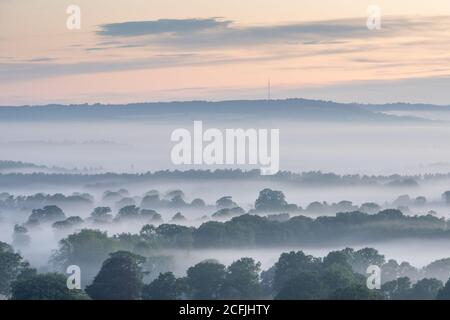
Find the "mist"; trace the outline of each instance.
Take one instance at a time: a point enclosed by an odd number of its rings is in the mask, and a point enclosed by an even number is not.
[[[1,160],[0,167],[0,241],[11,244],[39,272],[65,272],[55,262],[64,252],[64,243],[86,230],[97,230],[107,233],[105,237],[119,249],[137,252],[148,258],[146,282],[154,280],[160,272],[172,272],[178,277],[184,277],[189,268],[203,261],[213,259],[227,266],[243,257],[249,257],[261,263],[261,270],[265,271],[275,265],[283,252],[298,251],[323,259],[331,252],[351,248],[358,250],[369,247],[378,250],[387,260],[406,261],[417,269],[425,268],[434,261],[450,257],[449,237],[446,232],[450,211],[443,194],[450,189],[450,140],[450,127],[443,116],[386,111],[386,117],[375,121],[361,120],[332,121],[318,118],[311,121],[281,117],[270,120],[256,117],[239,117],[239,113],[210,115],[202,122],[207,128],[280,129],[280,173],[274,176],[261,176],[253,172],[259,166],[243,165],[238,166],[174,165],[169,158],[174,143],[170,141],[171,132],[177,128],[193,129],[193,121],[202,115],[171,114],[144,118],[107,119],[95,118],[88,121],[44,119],[38,121],[15,119],[1,122],[0,131]],[[320,235],[321,229],[317,227],[317,239],[295,239],[303,235],[296,233],[277,243],[257,242],[234,245],[223,235],[209,235],[213,237],[224,237],[224,243],[216,247],[204,246],[201,229],[216,221],[221,228],[230,225],[238,230],[246,217],[259,216],[276,228],[296,228],[297,220],[319,225],[328,218],[338,221],[346,212],[352,220],[352,212],[370,216],[397,215],[396,222],[371,222],[375,231],[366,238],[357,231],[358,225],[348,227],[355,233],[341,234],[333,229]],[[286,204],[279,208],[264,210],[257,209],[262,190],[281,192]],[[31,219],[36,210],[47,210],[49,206],[55,206],[63,212],[64,218],[36,223]],[[86,274],[82,285],[88,285],[100,270],[102,261],[95,259],[82,264]],[[142,249],[143,228],[151,224],[159,235],[154,246]],[[163,233],[166,224],[187,227],[174,231],[175,237]],[[99,221],[94,213],[97,208],[108,208],[108,212]],[[105,258],[111,252],[103,251],[99,257]],[[184,240],[184,231],[194,235]],[[147,195],[158,195],[149,203]],[[231,203],[222,207],[219,199]],[[409,234],[408,227],[421,235]],[[136,215],[127,219],[126,214]]]

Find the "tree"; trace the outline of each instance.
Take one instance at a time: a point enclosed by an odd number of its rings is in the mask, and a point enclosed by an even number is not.
[[[317,271],[320,267],[320,260],[309,255],[305,255],[302,251],[294,252],[293,251],[288,253],[282,253],[278,261],[275,265],[275,272],[273,282],[273,288],[276,293],[299,274],[304,272],[311,271]]]
[[[432,278],[425,278],[420,280],[412,286],[410,297],[411,299],[420,300],[433,300],[437,298],[438,293],[443,287],[442,282],[436,279]]]
[[[101,218],[110,213],[111,212],[111,208],[109,207],[96,207],[91,214],[91,217],[96,218]]]
[[[138,207],[134,205],[129,205],[122,207],[119,211],[116,219],[133,219],[138,218],[140,210],[139,207]]]
[[[409,195],[402,195],[397,198],[397,199],[393,201],[393,205],[397,207],[406,207],[411,204],[411,199]]]
[[[314,201],[307,206],[305,210],[310,213],[319,214],[325,214],[328,209],[328,204],[325,202],[322,203],[317,201]]]
[[[156,230],[159,239],[161,244],[168,247],[183,248],[189,248],[192,246],[193,240],[192,234],[193,230],[192,228],[184,226],[172,224],[161,224]]]
[[[120,195],[126,197],[124,196],[129,196],[130,194],[128,190],[123,188],[121,189],[120,189],[117,191]]]
[[[152,242],[156,240],[157,234],[156,228],[153,225],[147,224],[143,226],[140,231],[139,234],[145,241],[150,241]]]
[[[242,208],[238,207],[233,207],[235,208],[224,208],[219,210],[212,215],[213,218],[218,219],[228,219],[245,214],[245,212]]]
[[[154,210],[148,209],[141,209],[140,212],[140,218],[142,218],[142,220],[154,222],[161,222],[163,217]]]
[[[54,205],[49,205],[51,206],[45,206],[44,208],[40,209],[36,209],[32,210],[32,213],[29,218],[27,224],[30,225],[35,225],[43,223],[53,223],[57,221],[65,220],[67,218],[66,217],[63,211],[59,207]]]
[[[331,300],[381,300],[383,297],[381,293],[375,290],[369,290],[366,286],[362,285],[353,285],[345,288],[337,289],[330,297]]]
[[[118,209],[125,207],[131,206],[135,206],[136,205],[136,201],[132,198],[128,197],[125,197],[114,203],[115,208]]]
[[[165,194],[165,198],[169,200],[171,200],[175,197],[180,197],[178,198],[184,199],[185,197],[185,195],[183,191],[181,190],[174,190],[170,191]]]
[[[415,198],[414,203],[417,206],[423,206],[425,205],[427,201],[426,197],[422,196],[419,196]]]
[[[108,237],[106,232],[95,230],[84,229],[77,233],[70,235],[59,242],[59,249],[54,256],[53,261],[63,263],[63,270],[69,265],[77,264],[76,265],[90,264],[100,259],[103,260],[107,257],[110,252],[114,251],[115,247],[115,243],[114,239]]]
[[[321,271],[321,278],[323,289],[327,292],[327,296],[338,290],[361,284],[364,277],[361,276],[353,272],[351,268],[348,264],[333,264],[328,266]]]
[[[144,274],[142,270],[142,265],[145,261],[144,257],[125,251],[119,251],[110,254],[110,257],[103,263],[102,267],[91,285],[86,287],[86,291],[92,299],[99,300],[132,300],[140,298],[143,282],[142,282]]]
[[[65,275],[54,273],[48,273],[46,274],[35,274],[24,277],[14,282],[12,288],[12,299],[15,300],[83,300],[88,298],[81,290],[69,290],[67,286],[67,279]]]
[[[370,214],[374,214],[380,211],[381,209],[381,208],[378,204],[371,202],[367,202],[369,203],[363,203],[360,207],[360,211],[366,213]]]
[[[406,277],[410,279],[412,281],[410,282],[415,282],[419,279],[420,275],[419,271],[413,266],[410,263],[406,262],[402,262],[399,266],[398,273],[398,277]]]
[[[355,252],[351,249],[346,249],[347,255],[348,253],[349,262],[355,272],[365,275],[367,269],[369,265],[376,265],[381,267],[385,261],[385,257],[379,254],[378,250],[371,248],[364,248]]]
[[[275,265],[271,266],[268,270],[262,271],[260,276],[261,280],[261,287],[263,298],[272,299],[273,297],[273,284],[275,273],[275,269],[276,271]]]
[[[0,242],[0,294],[2,295],[9,296],[11,292],[11,286],[12,282],[16,279],[19,274],[21,270],[22,264],[22,258],[19,254],[14,252],[12,247],[5,243]]]
[[[201,208],[206,206],[206,205],[205,201],[199,198],[197,198],[193,200],[192,201],[190,205],[192,207],[197,208]]]
[[[450,191],[447,191],[442,194],[442,198],[447,205],[450,205]]]
[[[287,202],[286,202],[284,194],[280,191],[275,191],[268,188],[260,191],[259,196],[255,202],[255,209],[259,211],[277,211],[282,209],[287,206]]]
[[[186,203],[181,195],[175,195],[170,201],[169,206],[175,208],[183,207],[187,205],[187,203]]]
[[[17,247],[24,247],[29,245],[31,241],[30,235],[29,237],[28,233],[28,229],[25,226],[17,225],[17,223],[14,227],[13,240],[13,245]]]
[[[215,261],[203,261],[188,269],[187,274],[186,282],[189,288],[190,296],[193,299],[201,299],[205,300],[218,299],[220,296],[220,292],[226,273],[225,266]]]
[[[358,208],[356,205],[355,207],[351,201],[349,201],[343,200],[338,203],[333,205],[334,210],[337,212],[353,212],[357,210]]]
[[[226,196],[222,197],[216,201],[216,206],[219,210],[222,209],[238,207],[238,205],[233,201],[231,196]]]
[[[52,256],[50,260],[51,264],[61,272],[65,272],[68,265],[78,265],[83,270],[82,285],[89,283],[93,278],[103,262],[108,256],[112,252],[116,251],[119,245],[117,239],[108,237],[106,232],[102,232],[98,230],[83,229],[80,232],[70,235],[66,238],[60,240],[58,249]]]
[[[142,292],[142,299],[147,300],[178,300],[182,298],[183,291],[185,290],[184,285],[183,279],[177,279],[171,271],[166,273],[160,273],[157,279],[150,283],[144,286]]]
[[[243,258],[234,262],[227,268],[224,282],[221,291],[221,297],[225,299],[257,299],[261,298],[261,285],[259,281],[260,263],[256,263],[252,258]]]
[[[323,266],[326,267],[330,267],[334,265],[344,265],[348,267],[348,268],[352,268],[351,267],[348,261],[348,255],[347,255],[345,250],[341,250],[343,251],[333,251],[329,252],[327,256],[323,259]]]
[[[186,217],[181,214],[181,212],[178,212],[173,216],[171,221],[174,222],[185,222],[187,220]]]
[[[83,219],[77,216],[72,216],[62,221],[58,221],[52,224],[52,227],[56,229],[69,229],[80,225],[84,223]]]
[[[450,278],[445,284],[443,288],[440,289],[437,295],[436,299],[439,300],[450,300]]]
[[[119,192],[111,191],[105,191],[102,197],[103,200],[106,201],[115,201],[119,200],[122,196]]]
[[[425,277],[438,279],[444,282],[447,281],[450,277],[450,258],[443,258],[445,259],[440,259],[432,262],[423,268],[424,274]]]
[[[8,243],[2,242],[0,240],[0,252],[10,252],[14,251],[11,245],[7,244]]]
[[[215,221],[209,221],[204,223],[194,231],[194,236],[195,244],[194,242],[195,247],[202,247],[202,246],[206,247],[210,246],[217,247],[223,246],[223,244],[226,240],[228,238],[226,232],[226,228],[225,224]]]
[[[138,234],[126,233],[121,233],[113,236],[118,242],[118,248],[121,250],[128,251],[136,253],[135,251],[138,246],[145,242]],[[144,250],[144,247],[139,248]]]
[[[410,297],[411,283],[410,279],[406,277],[403,277],[387,282],[381,286],[381,290],[387,299],[396,300],[402,300],[407,299]]]
[[[111,213],[110,215],[111,209],[110,207],[96,207],[91,214],[91,218],[95,221],[94,222],[104,223],[112,221],[113,217]]]
[[[141,202],[141,207],[144,208],[148,209],[152,209],[159,206],[161,201],[159,197],[159,194],[155,193],[157,194],[148,194],[145,196],[144,197]]]
[[[279,292],[275,297],[275,299],[288,300],[316,300],[324,298],[324,291],[321,280],[316,272],[307,272],[299,271],[295,277],[291,278],[288,282],[284,283]]]
[[[399,265],[397,261],[393,259],[390,259],[387,263],[383,264],[381,268],[382,279],[381,279],[384,283],[397,279],[399,276]]]

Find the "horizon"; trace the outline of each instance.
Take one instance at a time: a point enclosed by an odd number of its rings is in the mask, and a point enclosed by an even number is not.
[[[235,102],[269,102],[274,103],[282,101],[297,100],[308,102],[315,102],[328,103],[342,105],[374,106],[404,105],[409,106],[427,106],[446,107],[450,107],[450,104],[441,104],[418,102],[405,102],[401,101],[382,103],[338,102],[338,101],[323,99],[313,99],[298,97],[290,97],[288,98],[276,98],[266,99],[262,98],[248,99],[236,99],[214,100],[204,100],[200,99],[190,100],[179,100],[141,101],[118,103],[105,103],[97,102],[87,103],[89,102],[81,103],[73,103],[69,104],[63,103],[33,104],[13,105],[0,105],[0,108],[9,108],[32,107],[53,107],[51,106],[60,107],[85,107],[108,106],[114,107],[119,106],[141,105],[150,104],[160,104],[193,103],[222,103],[226,102],[230,103]]]

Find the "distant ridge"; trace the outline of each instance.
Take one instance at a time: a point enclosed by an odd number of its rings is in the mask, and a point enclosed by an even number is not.
[[[181,117],[185,119],[194,119],[200,116],[204,119],[213,119],[220,120],[230,116],[234,117],[256,119],[282,119],[316,121],[429,121],[424,119],[413,117],[403,117],[384,114],[381,111],[397,110],[402,106],[414,106],[416,105],[398,104],[380,105],[346,104],[320,100],[299,99],[269,100],[234,100],[213,102],[203,101],[159,102],[123,104],[98,104],[60,105],[56,104],[41,106],[0,107],[0,121],[46,121],[58,120],[63,121],[116,120],[150,120],[157,117]],[[446,109],[447,107],[431,106],[429,107]]]

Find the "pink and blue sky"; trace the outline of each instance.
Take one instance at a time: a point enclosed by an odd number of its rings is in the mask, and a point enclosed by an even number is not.
[[[267,80],[271,78],[273,98],[299,97],[350,102],[384,103],[397,101],[450,104],[450,1],[446,0],[247,0],[114,0],[0,0],[0,105],[63,103],[119,103],[153,101],[192,100],[261,99],[267,96]],[[377,4],[382,9],[382,29],[371,31],[366,28],[367,6]],[[81,9],[81,30],[68,30],[66,26],[68,5],[78,5]]]

